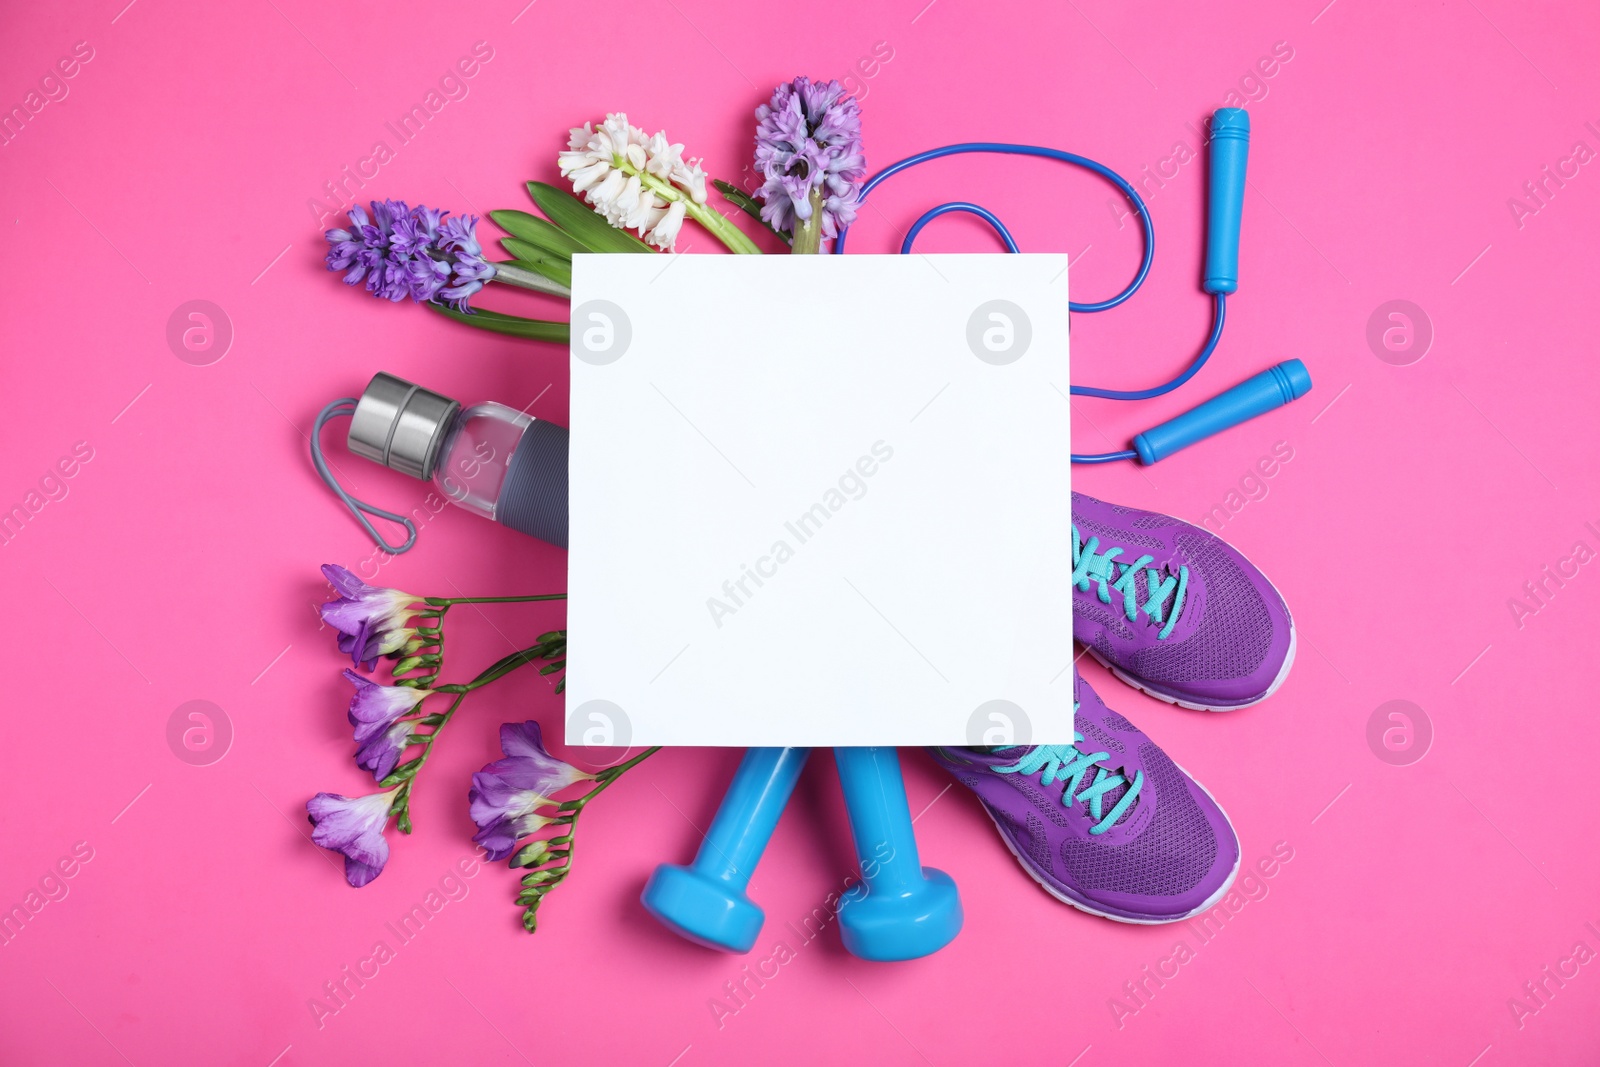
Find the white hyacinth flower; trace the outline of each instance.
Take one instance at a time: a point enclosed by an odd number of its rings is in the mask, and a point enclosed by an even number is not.
[[[589,123],[570,131],[569,149],[558,156],[559,169],[573,184],[573,189],[614,227],[635,231],[641,239],[668,252],[672,251],[690,203],[699,208],[707,200],[707,177],[698,160],[684,160],[682,144],[669,143],[663,131],[647,136],[642,129],[629,124],[624,113],[613,113],[596,129]]]

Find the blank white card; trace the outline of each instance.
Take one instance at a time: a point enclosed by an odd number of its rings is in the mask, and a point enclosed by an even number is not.
[[[814,746],[1072,743],[1070,571],[1070,435],[1067,258],[1061,255],[583,255],[573,260],[567,743],[610,745]]]

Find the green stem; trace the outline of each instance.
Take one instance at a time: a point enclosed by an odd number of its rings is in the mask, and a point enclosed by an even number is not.
[[[760,250],[750,238],[729,219],[706,204],[699,204],[685,197],[687,213],[720,240],[730,251],[740,254],[759,254]]]
[[[553,296],[570,298],[571,294],[570,288],[558,282],[507,262],[496,262],[496,272],[492,280]]]
[[[671,183],[651,173],[636,170],[626,159],[618,157],[613,163],[626,173],[639,177],[642,183],[667,202],[682,201],[685,205],[686,213],[715,236],[732,252],[742,254],[760,254],[760,248],[729,219],[707,204],[698,203]]]
[[[818,186],[812,189],[809,195],[811,217],[803,223],[796,219],[791,250],[792,254],[815,254],[820,252],[822,237],[823,204],[824,198],[822,187]]]
[[[439,733],[451,720],[465,699],[466,693],[462,692],[457,694],[451,705],[439,718],[437,723],[421,744],[422,752],[415,760],[415,770],[400,784],[400,792],[396,798],[394,809],[399,817],[399,826],[402,832],[409,834],[411,825],[409,814],[409,803],[415,780],[431,755],[433,744]]]
[[[583,796],[560,803],[559,809],[570,814],[574,824],[578,815],[589,801],[601,793],[618,779],[625,772],[659,751],[661,746],[654,746],[622,764],[602,771],[596,777],[597,785]]]
[[[462,597],[454,598],[432,597],[424,598],[424,602],[432,606],[447,608],[456,604],[511,603],[555,600],[568,598],[566,593],[541,595],[494,597]]]
[[[545,844],[553,849],[559,845],[559,852],[552,851],[549,865],[538,869],[558,873],[541,883],[542,887],[533,903],[526,906],[524,912],[524,925],[531,933],[535,927],[533,917],[544,895],[561,883],[570,874],[578,819],[585,805],[605,790],[625,772],[660,750],[660,746],[655,746],[622,764],[601,772],[596,777],[597,785],[582,796],[562,803],[557,808],[565,814],[557,820],[565,824],[565,833],[550,839]],[[523,880],[524,892],[530,887]]]
[[[471,681],[467,683],[452,683],[430,687],[433,692],[448,694],[465,694],[497,681],[513,671],[534,662],[552,659],[561,655],[564,645],[564,641],[543,642],[509,655],[487,668]]]
[[[421,753],[395,770],[409,769],[409,773],[398,784],[399,790],[392,808],[402,833],[410,834],[412,825],[409,813],[409,803],[415,780],[430,757],[439,732],[452,720],[468,693],[501,678],[522,666],[540,659],[551,659],[560,654],[566,642],[559,630],[547,634],[535,645],[503,658],[487,668],[469,683],[435,685],[442,667],[442,618],[452,605],[462,603],[519,602],[565,598],[565,593],[525,597],[483,598],[427,598],[430,604],[438,609],[434,615],[440,622],[437,646],[441,654],[404,660],[396,666],[409,666],[395,675],[397,684],[423,687],[455,698],[444,713],[429,713],[411,722],[432,727],[429,733],[417,735],[411,743],[421,747]],[[430,673],[403,679],[399,676],[422,666],[432,667]]]

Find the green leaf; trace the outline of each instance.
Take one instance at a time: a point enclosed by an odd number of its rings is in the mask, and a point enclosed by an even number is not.
[[[511,210],[497,210],[489,213],[491,219],[509,234],[569,260],[574,253],[588,251],[586,246],[550,222],[526,212]]]
[[[588,206],[569,193],[543,182],[528,182],[527,187],[536,204],[552,223],[591,252],[609,252],[654,253],[654,249],[625,231],[614,228]]]
[[[478,309],[469,315],[430,301],[426,306],[445,317],[492,332],[567,345],[569,341],[569,323],[529,319],[483,309]]]
[[[500,243],[515,259],[517,265],[557,282],[570,289],[572,273],[571,260],[559,256],[528,242],[515,238],[503,238]]]
[[[761,224],[766,230],[787,244],[792,244],[792,237],[772,227],[761,215],[761,203],[737,187],[719,179],[713,179],[713,184],[723,196],[741,210]]]

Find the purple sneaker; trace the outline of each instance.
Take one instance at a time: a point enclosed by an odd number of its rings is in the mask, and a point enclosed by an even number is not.
[[[932,749],[933,758],[976,794],[1018,862],[1051,895],[1088,913],[1123,922],[1151,924],[1179,921],[1214,906],[1225,895],[1238,871],[1240,848],[1225,814],[1208,794],[1129,721],[1107,707],[1075,671],[1077,745],[990,749]]]
[[[1166,515],[1113,505],[1073,492],[1073,636],[1121,680],[1159,699],[1195,710],[1225,711],[1253,705],[1271,695],[1284,682],[1294,658],[1296,639],[1290,615],[1275,587],[1240,553],[1210,532]]]

